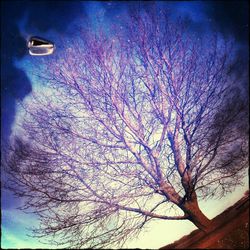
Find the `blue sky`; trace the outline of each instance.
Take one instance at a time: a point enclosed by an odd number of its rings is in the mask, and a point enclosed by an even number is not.
[[[2,117],[1,121],[2,127],[1,131],[2,147],[10,134],[13,123],[17,112],[16,105],[17,101],[22,100],[31,93],[34,83],[28,74],[29,58],[26,47],[26,39],[31,35],[43,36],[57,43],[57,36],[71,36],[76,34],[72,24],[89,19],[90,19],[94,30],[96,24],[96,20],[95,16],[98,12],[102,17],[103,24],[107,27],[125,16],[128,8],[147,8],[146,2],[87,2],[73,1],[69,2],[53,1],[43,1],[38,4],[35,4],[29,1],[18,1],[14,2],[10,1],[4,1],[2,8],[2,22],[3,22],[1,54],[2,63],[1,68],[3,75],[1,82],[1,95],[2,99],[1,108]],[[246,12],[247,8],[246,2],[225,4],[206,1],[184,2],[157,2],[158,8],[169,8],[174,17],[183,16],[190,17],[192,28],[198,32],[208,32],[212,27],[216,27],[222,34],[234,36],[240,48],[246,48],[248,41],[248,17]],[[25,214],[15,208],[23,201],[16,199],[7,191],[2,191],[2,216],[1,220],[2,230],[2,248],[47,248],[36,239],[31,238],[27,236],[28,232],[27,227],[37,225],[37,221],[35,216],[31,214]],[[146,244],[149,247],[158,247],[171,242],[186,234],[195,228],[190,222],[159,222],[155,221],[148,229],[147,233],[142,234],[141,238],[131,242],[128,246],[141,247]],[[233,193],[219,201],[202,202],[201,206],[207,215],[212,218],[239,199],[248,188],[248,181],[246,178],[244,187],[240,187]],[[166,236],[165,231],[170,231]]]

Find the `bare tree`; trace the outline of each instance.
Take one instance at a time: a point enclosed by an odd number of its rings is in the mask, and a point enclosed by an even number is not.
[[[20,124],[20,132],[13,136],[12,148],[7,157],[7,170],[10,174],[9,187],[18,195],[27,199],[24,208],[31,209],[41,218],[41,226],[33,232],[38,236],[54,236],[54,242],[71,247],[105,247],[116,244],[123,244],[127,238],[135,236],[147,222],[153,219],[172,220],[188,220],[207,233],[212,227],[211,222],[199,208],[198,199],[210,198],[215,195],[221,197],[241,183],[247,163],[247,136],[245,118],[246,111],[244,103],[233,89],[236,80],[229,70],[233,60],[233,48],[231,42],[226,42],[219,35],[211,34],[201,37],[190,31],[183,21],[170,21],[166,13],[162,12],[158,15],[135,13],[121,26],[117,25],[108,31],[100,29],[96,31],[79,28],[79,36],[72,41],[64,41],[64,51],[48,62],[44,61],[39,73],[39,80],[45,83],[44,89],[33,93],[32,98],[23,103],[24,111]]]

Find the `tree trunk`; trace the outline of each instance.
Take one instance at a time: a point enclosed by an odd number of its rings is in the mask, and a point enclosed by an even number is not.
[[[212,221],[206,217],[200,209],[198,203],[196,196],[197,195],[193,195],[196,197],[193,197],[189,200],[185,201],[184,204],[181,205],[182,210],[189,216],[189,220],[193,223],[200,229],[206,233],[212,230]]]

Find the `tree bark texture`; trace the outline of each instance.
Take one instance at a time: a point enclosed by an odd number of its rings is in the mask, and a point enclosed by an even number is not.
[[[204,213],[200,210],[197,199],[196,194],[192,195],[191,199],[187,200],[180,206],[184,213],[188,215],[188,219],[200,229],[206,233],[212,230],[212,221],[204,215]]]

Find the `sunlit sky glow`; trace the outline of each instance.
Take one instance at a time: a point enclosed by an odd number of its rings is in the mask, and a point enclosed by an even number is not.
[[[18,202],[12,196],[13,206],[2,208],[2,223],[1,248],[52,248],[52,245],[46,245],[33,238],[27,236],[28,232],[27,227],[38,225],[38,222],[35,216],[31,214],[26,214],[16,209]],[[161,247],[170,243],[189,233],[196,228],[190,221],[175,221],[153,220],[137,238],[127,242],[124,247],[131,248],[146,248],[153,249]],[[131,6],[134,4],[124,2],[120,4],[115,3],[87,2],[82,2],[82,8],[91,21],[91,28],[94,30],[98,24],[95,14],[98,14],[101,22],[107,29],[115,21],[119,22],[120,18],[126,17],[127,4]],[[207,14],[206,9],[209,6],[200,2],[169,2],[165,4],[173,13],[175,19],[178,15],[190,17],[193,22],[195,29],[207,32],[214,20]],[[65,29],[65,33],[63,34],[56,30],[50,29],[42,31],[37,28],[28,29],[26,24],[27,20],[27,11],[19,21],[19,30],[21,34],[25,39],[30,35],[38,35],[47,37],[56,44],[56,53],[59,54],[62,49],[58,43],[66,35],[72,39],[78,34],[74,29],[74,24],[84,20],[81,15],[77,16]],[[243,186],[238,187],[236,190],[219,200],[200,201],[201,210],[211,219],[233,204],[242,197],[245,191],[248,190],[248,177],[246,172]],[[34,75],[34,68],[41,58],[33,58],[27,54],[21,58],[14,58],[13,61],[16,67],[24,71],[32,86],[34,92],[46,91],[46,87],[42,85],[41,80]],[[17,123],[22,119],[22,112],[16,101],[16,112],[15,121],[12,125],[12,133],[18,133]],[[158,9],[163,8],[164,2],[158,2]],[[25,96],[24,101],[28,101],[32,92]],[[49,56],[41,60],[50,60]],[[53,28],[53,23],[50,24]]]

